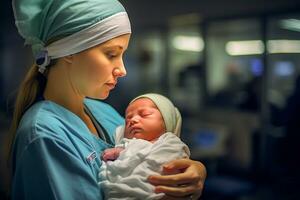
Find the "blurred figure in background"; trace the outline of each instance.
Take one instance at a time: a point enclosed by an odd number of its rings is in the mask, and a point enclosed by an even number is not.
[[[290,97],[287,99],[286,106],[283,111],[282,118],[283,125],[285,129],[286,134],[283,139],[281,148],[281,154],[282,152],[281,158],[283,163],[282,164],[285,168],[285,173],[288,173],[284,179],[288,191],[292,191],[296,195],[300,195],[299,189],[300,167],[299,157],[300,147],[300,76],[299,74],[297,78],[296,78],[294,90]]]

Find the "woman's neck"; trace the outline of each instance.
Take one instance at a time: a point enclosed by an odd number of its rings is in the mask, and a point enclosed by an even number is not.
[[[63,66],[53,66],[51,70],[49,72],[47,78],[47,82],[44,93],[44,99],[52,101],[64,107],[74,113],[80,117],[84,116],[85,112],[84,111],[84,96],[77,93],[72,86],[71,81],[69,80],[67,72]]]
[[[84,109],[84,96],[79,94],[79,92],[73,87],[68,75],[67,67],[59,66],[54,66],[49,72],[47,78],[47,82],[45,90],[43,95],[46,100],[52,101],[64,107],[78,116],[86,125],[92,134],[98,136],[97,131],[91,119],[87,114]]]

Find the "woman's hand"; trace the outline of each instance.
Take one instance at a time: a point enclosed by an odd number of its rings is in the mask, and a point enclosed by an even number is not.
[[[195,161],[187,159],[178,159],[168,163],[163,166],[163,173],[167,174],[176,173],[171,175],[161,175],[149,176],[148,180],[151,184],[155,185],[155,193],[165,193],[164,200],[170,200],[175,199],[173,200],[188,199],[197,199],[201,196],[206,176],[206,168],[202,163]]]

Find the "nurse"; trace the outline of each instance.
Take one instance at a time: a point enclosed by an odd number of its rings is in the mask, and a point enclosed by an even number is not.
[[[15,22],[20,34],[25,40],[26,44],[31,45],[36,63],[30,69],[21,85],[16,102],[11,132],[11,153],[13,178],[12,179],[12,199],[55,199],[72,200],[76,199],[85,200],[99,200],[104,199],[97,183],[99,170],[101,163],[100,154],[106,149],[114,145],[113,134],[117,126],[124,124],[124,119],[110,106],[100,101],[108,97],[111,90],[116,86],[118,78],[125,76],[126,72],[123,62],[122,57],[127,48],[131,32],[130,23],[126,12],[122,5],[116,0],[13,0]],[[182,173],[168,176],[149,176],[148,181],[156,186],[156,191],[166,193],[166,199],[197,199],[201,194],[206,174],[205,167],[199,162],[186,159],[180,159],[171,162],[164,166],[165,170],[181,169]]]

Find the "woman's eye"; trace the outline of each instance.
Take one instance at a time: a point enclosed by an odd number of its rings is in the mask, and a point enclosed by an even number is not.
[[[111,59],[112,58],[114,58],[118,56],[118,54],[117,53],[113,53],[109,52],[110,53],[106,53],[107,57]]]

